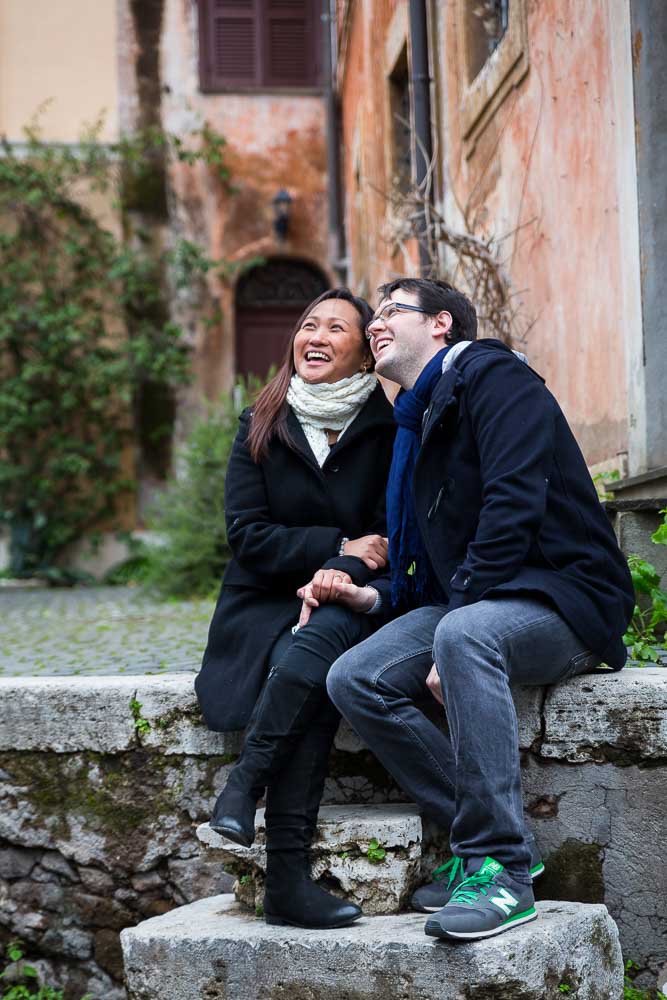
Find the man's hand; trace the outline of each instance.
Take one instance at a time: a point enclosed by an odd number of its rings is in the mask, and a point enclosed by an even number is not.
[[[375,534],[346,541],[342,554],[355,556],[359,558],[372,570],[376,570],[386,565],[388,556],[388,538]]]
[[[426,680],[426,685],[433,697],[444,707],[444,703],[442,693],[439,675],[435,664],[433,664]]]
[[[364,612],[370,609],[376,601],[377,591],[371,587],[359,587],[352,583],[350,577],[339,570],[318,570],[312,581],[297,591],[297,596],[302,598],[302,607],[299,620],[299,627],[303,627],[308,622],[313,609],[319,607],[320,603],[339,603],[359,612]]]

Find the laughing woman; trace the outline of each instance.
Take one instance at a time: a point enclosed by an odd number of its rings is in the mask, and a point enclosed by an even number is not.
[[[292,634],[302,605],[296,591],[316,575],[325,587],[337,579],[363,584],[387,563],[384,497],[395,429],[391,408],[373,372],[364,330],[372,315],[368,304],[343,288],[324,293],[308,307],[294,330],[282,368],[262,392],[252,410],[243,412],[226,477],[225,504],[228,542],[233,552],[210,628],[202,669],[195,686],[207,725],[218,732],[247,726],[244,749],[215,805],[211,826],[229,839],[249,847],[253,839],[256,802],[266,793],[267,874],[264,910],[267,922],[310,927],[340,927],[355,921],[362,911],[325,891],[310,880],[308,857],[326,774],[327,759],[340,717],[326,695],[326,675],[335,658],[370,634],[381,621],[378,615],[356,613],[334,603],[315,608],[307,624]]]

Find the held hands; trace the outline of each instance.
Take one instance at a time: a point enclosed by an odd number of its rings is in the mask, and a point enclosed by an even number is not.
[[[444,706],[439,675],[435,664],[433,664],[426,680],[426,685],[428,689],[433,696],[440,704]]]
[[[318,571],[310,582],[297,590],[297,596],[303,600],[299,621],[299,627],[306,625],[314,608],[318,607],[322,603],[334,602],[342,604],[356,611],[363,612],[369,610],[375,602],[377,593],[373,587],[359,587],[353,583],[349,575],[340,570],[332,569]]]
[[[356,539],[349,540],[344,544],[343,554],[360,558],[369,569],[376,570],[386,565],[388,557],[388,538],[375,534],[373,535],[366,535]]]

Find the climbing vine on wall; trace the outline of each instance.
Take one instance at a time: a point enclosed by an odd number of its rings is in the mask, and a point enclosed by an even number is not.
[[[189,357],[180,327],[170,321],[164,290],[164,264],[137,234],[131,241],[108,228],[87,205],[98,193],[113,201],[122,219],[123,192],[141,190],[142,172],[157,144],[185,163],[205,163],[220,183],[230,188],[224,157],[224,138],[205,125],[184,138],[168,137],[156,130],[123,139],[112,145],[99,142],[100,121],[73,148],[44,143],[35,124],[26,129],[26,142],[19,149],[3,140],[0,153],[0,517],[10,534],[10,571],[19,576],[38,572],[57,577],[56,560],[69,543],[101,524],[113,526],[120,498],[134,487],[131,445],[137,432],[137,401],[141,385],[151,382],[173,387],[189,378]],[[215,263],[191,251],[184,257],[191,272],[203,272]],[[177,246],[168,253],[167,267],[183,266],[184,255]]]

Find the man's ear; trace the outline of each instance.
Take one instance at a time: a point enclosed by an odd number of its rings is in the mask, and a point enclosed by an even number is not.
[[[442,310],[433,317],[434,324],[433,331],[433,337],[442,337],[444,343],[448,343],[447,335],[453,324],[453,319],[450,312]]]

